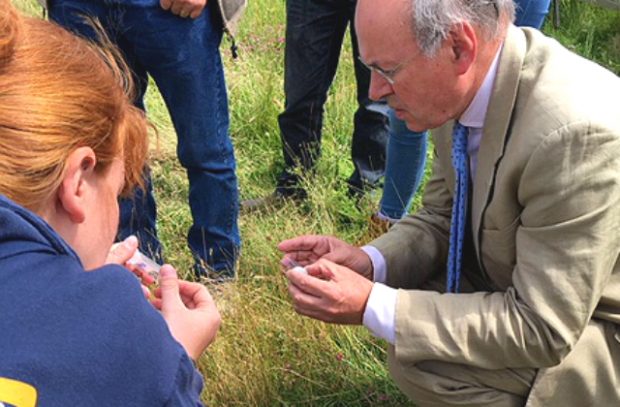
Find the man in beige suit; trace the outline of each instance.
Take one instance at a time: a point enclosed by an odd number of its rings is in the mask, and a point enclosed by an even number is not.
[[[285,272],[296,311],[330,323],[362,324],[389,343],[389,368],[397,384],[419,405],[502,405],[565,406],[620,405],[620,104],[620,80],[615,75],[572,53],[535,30],[514,28],[511,0],[383,0],[359,0],[356,19],[361,58],[373,71],[370,94],[374,99],[386,99],[412,131],[434,128],[435,156],[432,179],[427,183],[422,210],[395,225],[388,233],[360,249],[329,236],[303,236],[280,243],[286,266],[291,258],[305,266],[306,274],[297,267]],[[452,130],[456,121],[467,128],[468,189],[465,233],[456,293],[446,293],[446,266],[450,245],[453,202],[462,202],[455,194],[455,172],[451,158]]]

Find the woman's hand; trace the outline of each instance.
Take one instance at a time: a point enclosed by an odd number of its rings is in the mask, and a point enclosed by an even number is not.
[[[140,279],[143,293],[147,299],[150,297],[150,292],[148,286],[154,283],[154,278],[146,272],[133,264],[129,262],[137,252],[138,248],[138,239],[132,235],[127,238],[122,242],[114,244],[111,248],[106,259],[105,264],[115,264],[122,265],[136,275]]]
[[[138,247],[138,239],[133,235],[128,237],[122,242],[117,243],[112,246],[109,252],[105,261],[105,264],[117,264],[125,266],[127,261],[132,258]]]
[[[193,360],[197,360],[203,352],[213,341],[219,328],[221,321],[220,315],[210,294],[202,284],[179,280],[175,269],[169,265],[163,265],[160,272],[160,287],[155,290],[155,297],[152,302],[156,308],[160,310],[173,336],[185,349],[188,354]]]

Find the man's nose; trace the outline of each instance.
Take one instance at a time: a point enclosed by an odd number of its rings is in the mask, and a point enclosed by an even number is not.
[[[371,77],[369,91],[369,95],[370,99],[374,101],[378,101],[385,100],[387,96],[393,93],[393,90],[391,84],[384,77],[377,73],[371,71]]]

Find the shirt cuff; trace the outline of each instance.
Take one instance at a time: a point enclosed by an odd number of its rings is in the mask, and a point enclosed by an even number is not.
[[[386,279],[386,264],[385,259],[381,253],[375,246],[365,245],[360,248],[369,256],[373,267],[373,282],[385,283]]]
[[[395,342],[395,317],[397,293],[397,289],[392,288],[380,283],[375,283],[372,289],[367,302],[366,308],[363,315],[363,323],[371,332],[375,336],[384,339],[394,346]]]

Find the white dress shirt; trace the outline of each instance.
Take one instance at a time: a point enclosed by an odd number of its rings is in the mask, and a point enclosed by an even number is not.
[[[385,260],[379,250],[372,246],[363,246],[362,248],[369,256],[373,266],[375,283],[369,296],[363,318],[363,325],[367,327],[373,335],[386,340],[391,344],[395,345],[395,317],[397,294],[397,290],[384,284],[387,272]],[[458,120],[463,125],[469,128],[467,152],[469,157],[471,180],[475,179],[477,160],[483,130],[483,126],[491,95],[494,81],[496,76],[499,57],[501,51],[500,47],[480,88],[467,108]]]

